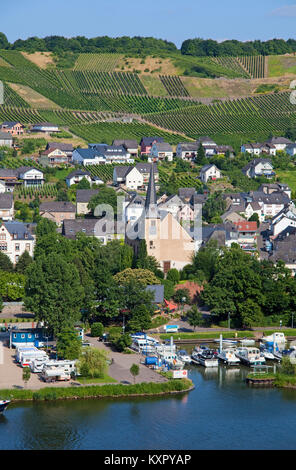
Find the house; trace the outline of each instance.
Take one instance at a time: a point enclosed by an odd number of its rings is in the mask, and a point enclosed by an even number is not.
[[[143,137],[140,142],[140,151],[141,155],[149,155],[153,144],[156,143],[160,143],[164,142],[164,139],[161,137]]]
[[[17,263],[20,256],[26,251],[28,252],[31,257],[33,257],[35,241],[35,236],[33,233],[34,224],[26,224],[22,222],[14,221],[9,221],[7,222],[3,222],[0,226],[0,250],[8,256],[13,264]]]
[[[296,209],[293,203],[290,203],[278,213],[273,217],[270,223],[271,238],[274,239],[285,230],[289,227],[296,227]]]
[[[6,190],[8,191],[7,189],[4,181],[0,180],[0,194],[6,192]]]
[[[119,223],[115,223],[114,220],[109,220],[105,218],[100,219],[96,218],[90,218],[86,219],[65,220],[63,221],[62,234],[67,238],[71,239],[75,239],[78,233],[82,233],[88,236],[92,236],[96,238],[100,241],[105,245],[110,241],[116,239],[124,241],[124,226]]]
[[[53,221],[59,226],[62,224],[63,220],[68,219],[75,219],[76,208],[71,202],[63,201],[54,201],[50,202],[44,202],[40,204],[39,209],[39,215]]]
[[[296,273],[296,233],[295,231],[291,233],[287,230],[286,236],[280,237],[273,241],[273,248],[271,256],[269,258],[273,263],[277,263],[278,261],[282,261],[285,263],[285,267],[291,270],[293,277]]]
[[[13,194],[10,192],[4,192],[0,193],[0,219],[5,220],[3,221],[12,220],[14,216],[14,207]]]
[[[237,229],[238,235],[238,242],[242,249],[246,250],[247,251],[252,251],[251,247],[255,247],[257,243],[256,238],[257,240],[257,222],[243,221],[238,221],[240,222],[235,222],[234,224]]]
[[[265,142],[272,145],[275,147],[276,151],[285,151],[287,146],[293,143],[292,142],[292,141],[284,137],[271,137]]]
[[[5,185],[5,191],[12,192],[13,192],[15,186],[20,186],[22,183],[18,180],[18,176],[16,170],[4,168],[0,168],[0,182]],[[3,189],[3,186],[0,187]]]
[[[115,166],[113,172],[113,184],[116,185],[123,184],[127,189],[134,190],[144,189],[143,178],[142,174],[138,171],[136,167],[124,166]]]
[[[262,216],[266,218],[271,218],[283,210],[285,206],[288,206],[290,202],[290,198],[283,192],[274,192],[270,194],[266,194],[262,192],[258,191],[251,191],[245,195],[246,202],[256,202],[260,205],[261,209]]]
[[[34,167],[24,167],[26,166],[17,168],[16,172],[19,180],[21,180],[24,186],[28,187],[32,186],[34,187],[38,186],[42,186],[44,183],[44,175],[42,171]]]
[[[201,144],[202,145],[205,152],[205,156],[208,157],[215,155],[217,146],[216,142],[212,141],[214,140],[208,137],[201,137],[196,141],[198,150]]]
[[[263,153],[271,155],[276,155],[276,147],[271,143],[268,142],[264,143],[253,143],[245,144],[241,146],[241,152],[246,153],[248,153],[254,155],[259,155]]]
[[[0,131],[0,147],[12,147],[13,143],[13,139],[11,135],[10,134],[6,132]]]
[[[183,201],[188,203],[189,201],[192,205],[194,202],[194,197],[196,194],[196,189],[194,188],[179,188],[178,191],[178,195]]]
[[[32,126],[31,128],[31,132],[37,132],[52,133],[59,132],[59,127],[55,124],[47,122],[43,122],[45,123],[38,123]]]
[[[194,220],[194,212],[192,207],[188,203],[184,203],[182,199],[177,195],[173,195],[169,197],[163,202],[158,205],[159,212],[160,211],[170,212],[178,221],[183,220],[181,221],[190,220]]]
[[[24,329],[11,329],[9,333],[10,335],[9,344],[10,348],[13,347],[17,348],[22,347],[38,347],[45,346],[48,342],[53,340],[53,337],[51,336],[46,328],[28,328]]]
[[[69,158],[71,161],[73,151],[74,151],[73,145],[69,143],[57,142],[48,142],[47,147],[46,145],[46,150],[51,149],[58,149],[65,153]]]
[[[112,145],[115,146],[123,146],[126,150],[133,158],[137,158],[138,156],[138,144],[137,140],[131,139],[118,139],[114,140]]]
[[[165,142],[160,142],[162,143],[154,143],[151,148],[150,153],[148,157],[148,161],[150,162],[154,162],[159,160],[163,160],[167,159],[169,161],[173,161],[173,152],[172,148],[170,144]]]
[[[227,222],[220,224],[209,224],[203,227],[202,228],[202,245],[206,245],[209,241],[216,241],[219,247],[224,247],[222,246],[230,247],[234,243],[238,244],[238,232],[236,227],[234,224]]]
[[[91,185],[92,180],[91,175],[89,172],[82,170],[76,170],[72,172],[66,177],[66,183],[68,187],[69,187],[74,184],[78,184],[84,177]]]
[[[258,215],[258,219],[260,222],[264,221],[264,217],[265,218],[260,205],[257,201],[253,201],[255,202],[248,202],[244,211],[244,214],[248,220],[252,216],[256,213]]]
[[[198,147],[197,142],[186,142],[182,143],[179,143],[176,148],[176,157],[180,158],[183,160],[190,161],[190,162],[195,160],[197,155]]]
[[[246,165],[242,170],[242,171],[247,177],[252,178],[263,176],[267,178],[272,178],[276,175],[275,174],[273,170],[273,166],[270,160],[258,158],[253,160]]]
[[[143,183],[146,191],[148,186],[150,176],[151,166],[152,164],[154,168],[154,172],[156,188],[158,188],[159,176],[158,168],[156,163],[143,162],[136,164],[136,169],[142,174],[143,178]]]
[[[93,196],[97,195],[99,191],[98,189],[78,189],[76,192],[76,211],[77,215],[83,215],[88,214],[92,211],[88,209],[88,204],[90,200]]]
[[[291,200],[291,189],[287,184],[278,182],[276,183],[264,183],[259,186],[258,191],[261,191],[267,194],[271,194],[275,192],[284,192]]]
[[[215,154],[218,155],[223,155],[225,156],[228,151],[230,157],[233,157],[235,153],[233,148],[232,146],[224,145],[217,145],[215,148]]]
[[[221,176],[221,171],[213,164],[207,164],[202,167],[200,171],[200,178],[202,182],[206,183],[210,180],[216,181],[214,180],[219,179],[220,179],[222,175]]]
[[[291,156],[295,156],[296,154],[296,143],[292,143],[288,145],[287,144],[285,151],[286,149],[286,153]]]
[[[49,148],[41,153],[39,159],[39,164],[44,167],[53,167],[58,166],[62,164],[66,165],[70,163],[70,160],[67,154],[63,151],[59,149],[55,148]]]
[[[8,133],[13,136],[22,135],[24,132],[24,127],[21,123],[16,121],[14,122],[4,121],[0,127],[0,131]]]
[[[125,221],[128,222],[134,222],[140,219],[143,213],[145,206],[145,200],[146,199],[141,196],[137,195],[135,195],[131,200],[126,202],[124,210],[125,217]]]
[[[73,164],[74,163],[86,166],[90,165],[118,163],[119,164],[134,163],[134,159],[130,158],[131,156],[123,146],[111,146],[104,144],[89,144],[88,149],[77,149],[73,152],[72,157]]]

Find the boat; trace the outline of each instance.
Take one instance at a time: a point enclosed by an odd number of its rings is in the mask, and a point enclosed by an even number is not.
[[[217,355],[217,356],[220,361],[228,365],[236,365],[240,363],[240,359],[235,355],[235,350],[230,348],[228,348],[223,350]]]
[[[191,363],[192,361],[191,357],[189,355],[186,350],[179,350],[177,353],[177,355],[178,359],[179,359],[185,363]]]
[[[205,367],[218,367],[218,359],[216,351],[210,349],[206,349],[202,352],[197,352],[195,350],[192,354],[193,359],[201,365]]]
[[[159,352],[157,353],[160,360],[163,364],[167,364],[171,369],[178,370],[182,370],[184,367],[184,362],[178,358],[175,352],[171,351],[162,351],[164,352]]]
[[[255,341],[256,340],[252,339],[245,338],[240,340],[240,344],[243,346],[251,346],[255,345]]]
[[[237,340],[225,339],[222,340],[222,345],[229,346],[235,346],[237,344]],[[216,342],[220,344],[221,343],[220,339],[215,339],[214,342]]]
[[[276,332],[271,335],[264,337],[262,337],[261,341],[266,342],[271,342],[275,344],[282,344],[287,342],[284,333],[280,332]]]
[[[0,400],[0,413],[4,412],[7,406],[9,405],[10,401],[11,400]]]
[[[262,365],[266,363],[264,356],[262,356],[259,349],[254,347],[240,347],[235,350],[235,355],[240,359],[242,363],[248,366],[258,365]]]
[[[264,348],[260,347],[260,349],[261,353],[266,360],[275,360],[276,358],[273,353],[266,348]]]

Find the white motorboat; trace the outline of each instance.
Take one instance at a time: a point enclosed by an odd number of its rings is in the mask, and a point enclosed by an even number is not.
[[[265,359],[261,354],[259,349],[254,347],[240,347],[235,350],[235,355],[240,359],[242,363],[248,366],[261,365],[265,364]]]
[[[157,352],[158,356],[162,363],[167,364],[168,364],[171,369],[178,370],[182,370],[184,367],[184,362],[177,357],[176,353],[168,351],[164,351],[166,352]]]
[[[233,346],[237,345],[237,340],[225,339],[222,340],[222,345],[227,346]],[[214,340],[215,342],[220,344],[221,343],[220,339],[216,339]]]
[[[251,346],[255,345],[255,341],[256,340],[252,339],[245,338],[240,340],[240,344],[243,346]]]
[[[1,400],[0,398],[0,413],[4,412],[6,408],[10,402],[10,400]]]
[[[236,365],[240,363],[240,359],[235,355],[235,353],[234,349],[229,348],[221,351],[217,356],[220,361],[228,365]]]
[[[192,358],[201,365],[205,367],[218,367],[218,360],[217,353],[214,351],[210,349],[206,349],[202,352],[200,352],[194,351],[192,354]]]
[[[285,333],[279,332],[272,333],[274,334],[261,338],[263,339],[260,340],[266,343],[267,342],[271,342],[274,344],[283,344],[287,342],[287,341],[284,334]]]
[[[189,355],[186,350],[179,350],[177,353],[177,355],[178,359],[179,359],[185,363],[191,363],[192,361],[191,357]]]

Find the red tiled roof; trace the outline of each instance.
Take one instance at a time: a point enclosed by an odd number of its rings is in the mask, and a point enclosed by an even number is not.
[[[234,225],[237,227],[238,231],[248,232],[252,232],[257,231],[257,222],[255,221],[240,221],[238,222],[234,222]]]

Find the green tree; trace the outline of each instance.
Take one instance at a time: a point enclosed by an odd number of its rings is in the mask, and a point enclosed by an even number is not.
[[[10,259],[7,255],[2,252],[0,252],[0,270],[8,272],[12,272],[13,270],[13,265]]]
[[[145,286],[149,285],[160,284],[160,282],[158,278],[150,271],[146,269],[134,269],[128,268],[123,271],[119,273],[114,276],[114,280],[120,285],[126,284],[134,280],[141,284]]]
[[[27,384],[31,376],[31,372],[30,367],[24,367],[22,371],[22,378],[24,382],[25,386],[26,388],[27,386]]]
[[[189,304],[191,301],[190,297],[190,293],[188,289],[186,288],[177,289],[173,296],[174,301],[178,303],[179,304]]]
[[[78,359],[81,353],[82,347],[81,339],[78,337],[77,333],[73,328],[69,327],[63,327],[57,335],[57,341],[56,345],[57,351],[58,356],[63,359],[72,360]]]
[[[94,337],[101,337],[103,335],[104,331],[104,327],[102,323],[100,322],[96,322],[91,325],[91,336]]]
[[[83,294],[83,288],[80,283],[79,273],[74,265],[66,261],[63,257],[59,256],[51,252],[48,256],[42,255],[31,264],[27,269],[27,276],[25,288],[25,296],[24,301],[26,308],[35,313],[35,320],[44,321],[51,330],[56,334],[66,326],[70,327],[81,318],[81,313]]]
[[[33,258],[31,257],[27,251],[24,251],[22,255],[19,258],[17,262],[15,267],[15,271],[19,273],[24,274],[28,266],[33,262]]]
[[[174,284],[174,285],[179,283],[180,281],[180,274],[178,270],[174,268],[171,268],[167,273],[167,279],[173,282]]]
[[[88,180],[84,177],[80,182],[76,185],[76,189],[90,189],[91,187],[91,186]]]
[[[260,225],[260,222],[258,213],[253,213],[248,220],[249,221],[255,221],[257,224],[257,229]]]
[[[54,222],[46,218],[42,218],[38,223],[36,229],[36,233],[37,237],[41,237],[42,236],[51,234],[56,232],[57,226]]]
[[[136,378],[139,374],[140,372],[139,365],[137,364],[132,364],[132,366],[130,368],[130,372],[133,377],[134,383],[135,385]]]
[[[95,208],[99,205],[106,204],[111,206],[113,210],[114,214],[117,214],[117,194],[113,188],[110,188],[106,186],[100,186],[100,190],[99,190],[98,194],[92,197],[88,204],[88,208],[92,211],[93,215]]]
[[[107,359],[108,361],[108,355],[107,351],[100,349],[90,347],[84,348],[84,350],[77,365],[77,367],[83,377],[99,378],[103,378],[107,372],[108,368]]]
[[[196,162],[199,165],[203,165],[208,162],[206,157],[204,148],[202,144],[200,143],[199,147],[197,151]]]
[[[121,334],[117,336],[115,341],[113,343],[116,348],[119,352],[123,352],[126,348],[130,347],[132,343],[132,339],[130,335],[131,334],[126,333],[125,334]]]
[[[151,310],[150,310],[143,304],[144,305],[139,305],[131,312],[130,319],[128,322],[127,326],[129,331],[136,332],[150,329],[151,327]]]
[[[194,328],[194,332],[197,326],[201,326],[203,323],[203,318],[201,313],[198,309],[196,305],[194,305],[191,309],[187,311],[187,315],[186,315],[188,323]]]

